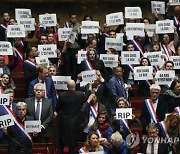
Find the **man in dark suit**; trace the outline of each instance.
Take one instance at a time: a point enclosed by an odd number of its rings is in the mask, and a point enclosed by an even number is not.
[[[41,83],[37,83],[36,85],[35,83],[34,89],[35,97],[28,98],[24,101],[27,103],[27,115],[34,117],[34,120],[41,120],[41,133],[36,134],[35,140],[33,141],[37,142],[44,143],[48,142],[48,140],[51,135],[52,120],[53,116],[53,110],[51,100],[48,99],[44,97],[45,93],[45,89],[43,84]]]
[[[45,97],[51,100],[53,107],[54,110],[57,102],[56,93],[53,81],[51,77],[48,77],[48,68],[46,67],[40,66],[38,69],[38,78],[33,80],[33,81],[30,82],[28,90],[28,97],[33,97],[34,95],[34,85],[37,83],[42,83],[44,85],[45,89]]]
[[[69,154],[73,154],[75,153],[75,149],[78,139],[77,133],[78,129],[78,124],[77,122],[80,111],[82,104],[86,101],[86,97],[83,92],[79,91],[76,91],[75,87],[76,87],[74,80],[69,80],[67,83],[68,91],[61,93],[56,107],[56,113],[57,115],[60,111],[59,118],[59,130],[60,134],[59,135],[58,150],[58,154],[63,154],[63,150],[64,146],[69,146]]]
[[[167,114],[168,112],[168,110],[167,103],[163,101],[161,97],[159,97],[161,89],[159,85],[153,84],[150,88],[150,99],[146,99],[143,103],[141,110],[140,120],[143,126],[145,132],[145,128],[149,125],[148,124],[153,122],[154,123],[160,122],[160,121],[164,120],[166,112]]]
[[[163,140],[161,141],[159,137],[158,139],[159,130],[157,125],[153,123],[151,123],[147,126],[146,130],[148,135],[147,137],[143,137],[143,139],[140,145],[140,152],[144,154],[164,154],[168,153],[168,144],[163,142],[165,141]]]

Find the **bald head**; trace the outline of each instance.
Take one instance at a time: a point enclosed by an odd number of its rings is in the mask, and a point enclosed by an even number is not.
[[[74,80],[70,80],[68,81],[67,82],[67,86],[68,90],[75,90],[76,84]]]

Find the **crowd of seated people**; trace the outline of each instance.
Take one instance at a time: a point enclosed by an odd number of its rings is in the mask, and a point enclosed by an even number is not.
[[[175,64],[180,64],[172,61],[172,56],[180,57],[180,5],[173,6],[173,16],[169,16],[169,9],[170,4],[166,2],[166,14],[162,16],[156,13],[142,19],[125,19],[124,25],[119,25],[114,29],[106,24],[100,23],[104,26],[99,28],[99,33],[87,34],[81,34],[81,24],[77,19],[77,13],[70,14],[69,20],[64,23],[64,28],[72,28],[75,36],[74,42],[70,41],[70,37],[65,41],[59,41],[58,36],[58,29],[60,26],[43,27],[38,24],[36,26],[35,31],[27,31],[25,38],[7,38],[7,29],[8,25],[17,25],[17,21],[9,16],[8,10],[2,12],[2,23],[0,26],[0,41],[10,42],[12,46],[12,55],[0,55],[0,98],[4,94],[9,95],[9,105],[0,105],[0,116],[9,114],[13,117],[14,125],[8,127],[4,126],[0,128],[0,144],[8,144],[10,148],[8,149],[10,154],[23,154],[32,153],[33,143],[48,143],[53,141],[52,135],[55,134],[57,141],[56,148],[58,154],[63,154],[66,146],[69,154],[96,152],[114,154],[132,154],[136,152],[160,154],[171,153],[175,154],[179,153],[180,123],[180,69]],[[127,23],[137,23],[152,24],[158,21],[167,19],[174,20],[174,34],[157,34],[155,31],[152,37],[145,30],[145,36],[135,36],[131,37],[126,36],[126,29],[125,27]],[[17,88],[13,81],[13,73],[23,73],[25,77],[25,81],[19,81],[25,83],[24,91],[27,93],[23,101],[14,102],[14,98]],[[55,49],[56,57],[45,57],[48,59],[47,63],[42,64],[38,62],[38,58],[42,56],[38,50],[38,45],[56,44],[58,49]],[[117,33],[123,33],[123,45],[122,50],[117,50],[112,47],[105,50],[105,43],[107,38],[116,38]],[[123,64],[122,51],[133,52],[140,52],[139,64]],[[135,68],[138,67],[145,68],[152,67],[152,79],[136,79]],[[25,120],[37,121],[41,121],[41,132],[26,133],[25,129]],[[160,65],[152,65],[151,59],[144,55],[150,52],[157,52],[161,53],[161,59],[163,63]],[[66,89],[58,89],[54,81],[54,76],[70,76],[71,79],[64,81],[67,87]],[[124,110],[129,108],[133,110],[132,119],[118,119],[116,109]],[[116,66],[109,67],[101,57],[102,53],[109,56],[117,56]],[[171,82],[159,84],[157,75],[161,71],[169,72]],[[140,110],[140,116],[135,116],[135,112],[139,110],[131,105],[133,97],[141,97],[142,103]],[[136,124],[142,129],[142,136],[135,137],[131,125]],[[83,51],[87,57],[78,64],[78,50]],[[91,73],[94,71],[95,78],[85,82],[85,77],[84,73]],[[85,15],[83,21],[93,21],[92,15]],[[33,36],[36,41],[36,45],[32,46],[30,40]],[[57,129],[53,128],[55,119],[57,122]],[[137,138],[140,144],[133,146]],[[166,143],[161,143],[161,139],[168,140]],[[138,87],[135,93],[134,87]],[[134,150],[136,146],[140,149]]]

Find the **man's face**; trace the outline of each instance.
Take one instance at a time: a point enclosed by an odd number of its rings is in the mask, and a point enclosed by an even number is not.
[[[112,31],[111,31],[109,35],[110,38],[116,38],[116,32]]]
[[[168,70],[173,70],[173,64],[169,63],[166,63],[165,69]]]
[[[114,71],[114,74],[119,78],[121,78],[123,75],[123,69],[120,67],[116,67]]]
[[[95,40],[93,40],[91,46],[90,44],[90,48],[92,48],[96,49],[97,45],[97,41]]]
[[[27,110],[26,112],[26,108],[27,107],[21,106],[17,108],[17,116],[22,119],[23,118],[25,117]]]
[[[38,57],[39,53],[39,52],[36,47],[32,47],[32,52],[31,50],[32,54],[33,57]]]
[[[45,36],[41,36],[40,41],[41,44],[47,44],[48,40],[47,42],[47,37]]]
[[[148,133],[148,137],[157,138],[158,136],[159,131],[156,129],[149,128],[147,132]]]
[[[51,76],[55,76],[57,74],[56,69],[57,68],[52,67],[50,68],[49,69],[49,75]]]
[[[49,44],[54,43],[54,38],[53,34],[48,34],[48,39],[47,37],[48,41]]]
[[[37,86],[34,90],[35,97],[38,99],[40,99],[44,97],[45,95],[45,91],[43,86]]]
[[[180,5],[176,6],[175,5],[174,12],[174,13],[176,17],[180,17]]]
[[[46,78],[47,76],[48,78],[48,69],[46,68],[44,68],[42,72],[39,73],[39,78],[44,81]]]
[[[9,22],[10,16],[9,18],[9,13],[4,13],[2,18],[4,18],[2,19],[6,22]]]
[[[0,67],[3,67],[4,65],[4,57],[2,56],[0,56]]]
[[[180,83],[177,83],[174,88],[174,91],[178,94],[180,94]]]
[[[157,89],[151,89],[150,93],[152,101],[153,100],[159,99],[158,98],[160,94],[160,91]]]
[[[95,53],[92,49],[89,53],[88,58],[88,60],[93,61],[95,60]]]
[[[10,97],[10,104],[12,104],[14,99],[14,93],[9,93]]]
[[[133,45],[134,44],[129,44],[127,47],[127,51],[134,51],[135,49]]]
[[[73,22],[73,25],[76,21],[76,15],[71,15],[70,20],[72,24]]]

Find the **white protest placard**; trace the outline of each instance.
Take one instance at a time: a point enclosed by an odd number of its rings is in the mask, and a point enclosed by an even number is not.
[[[25,36],[25,30],[23,25],[8,25],[7,30],[7,38],[17,38],[21,37],[24,38]]]
[[[25,19],[18,19],[17,22],[19,25],[24,25],[24,29],[27,31],[35,31],[35,18],[27,18]]]
[[[151,1],[151,7],[152,13],[165,14],[165,2],[161,1]]]
[[[116,33],[116,38],[123,38],[124,34],[125,33]]]
[[[133,64],[139,64],[140,62],[139,61],[140,55],[140,51],[122,51],[121,54],[121,63],[122,65]]]
[[[118,66],[118,55],[110,54],[100,54],[100,61],[101,59],[104,63],[105,67],[112,67],[110,68]]]
[[[120,25],[124,24],[123,13],[121,12],[116,12],[118,13],[113,13],[106,15],[106,22],[107,26]]]
[[[80,82],[80,87],[82,87],[86,86],[89,82],[82,82],[84,81]]]
[[[152,80],[153,78],[153,67],[151,66],[137,66],[139,67],[134,67],[134,80]]]
[[[31,9],[26,9],[16,8],[15,11],[15,18],[16,20],[20,19],[29,18],[31,17]]]
[[[116,108],[116,119],[132,119],[132,108]]]
[[[0,55],[13,55],[12,46],[10,42],[4,41],[0,41]]]
[[[92,80],[96,80],[97,78],[96,74],[96,70],[88,70],[90,71],[85,71],[81,72],[82,76],[82,81],[85,82],[90,82]]]
[[[173,70],[160,70],[162,71],[157,71],[155,77],[156,81],[155,79],[155,84],[162,85],[170,85],[174,79],[175,77],[175,71]]]
[[[77,64],[81,64],[81,60],[82,61],[87,59],[87,54],[86,56],[87,52],[88,51],[80,50],[78,52],[78,59],[77,57],[78,61],[77,59]]]
[[[174,33],[174,27],[173,20],[163,20],[159,21],[156,21],[156,34],[161,34],[170,33]]]
[[[156,24],[145,24],[145,28],[144,26],[146,33],[147,31],[147,35],[150,37],[153,37],[154,32],[155,34]]]
[[[41,27],[45,27],[43,26],[47,27],[56,26],[57,25],[57,21],[56,14],[43,14],[39,15],[40,28]]]
[[[142,18],[142,12],[140,7],[125,7],[125,18],[134,18],[135,19]]]
[[[36,120],[32,121],[25,121],[25,132],[30,133],[37,132],[41,132],[41,121],[39,120]]]
[[[174,69],[180,69],[180,56],[172,56],[168,59],[171,61],[173,61],[174,65]]]
[[[38,57],[35,57],[36,61],[36,63],[42,66],[44,66],[48,67],[49,65],[49,60],[47,56],[42,56]]]
[[[113,48],[118,51],[121,51],[123,47],[123,38],[110,38],[106,37],[105,40],[105,50],[110,49],[108,48]]]
[[[157,52],[152,52],[144,53],[144,57],[147,57],[150,61],[152,66],[164,65],[162,64],[164,63],[163,58],[161,58],[162,54],[162,52],[161,51]]]
[[[145,36],[144,29],[144,23],[126,23],[126,35],[130,37],[133,36],[140,36],[144,37]]]
[[[53,58],[57,57],[57,53],[55,52],[57,48],[57,45],[55,44],[47,44],[43,45],[38,45],[38,51],[40,52],[39,56],[47,56],[49,58]]]
[[[58,31],[58,40],[61,41],[66,41],[69,37],[71,35],[72,29],[73,28],[59,28]]]
[[[0,94],[0,105],[9,105],[10,103],[10,95],[8,94]]]
[[[0,116],[0,128],[7,127],[14,125],[14,121],[12,115],[8,114],[6,115]]]
[[[171,6],[180,5],[180,0],[169,0],[169,2]]]
[[[82,25],[81,32],[83,34],[90,34],[99,33],[99,21],[82,21]]]
[[[68,90],[67,85],[67,81],[71,80],[71,76],[52,76],[52,79],[54,83],[55,89],[66,90]]]

